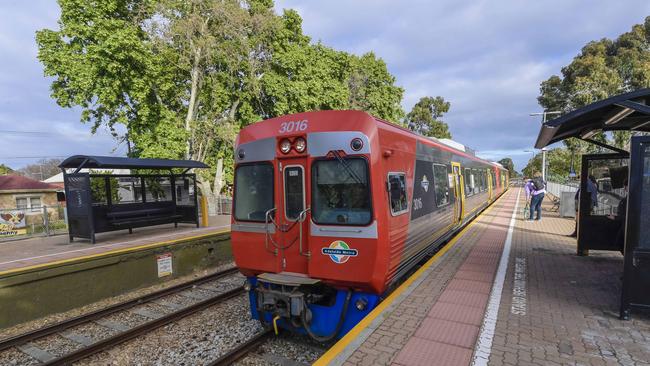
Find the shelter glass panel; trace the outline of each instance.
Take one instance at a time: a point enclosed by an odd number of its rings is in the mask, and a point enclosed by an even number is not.
[[[176,201],[177,205],[188,206],[194,206],[195,204],[194,178],[189,176],[185,177],[175,177]]]
[[[111,190],[112,204],[138,203],[142,202],[142,195],[141,178],[137,176],[132,177],[111,177],[110,180]]]
[[[628,159],[606,159],[602,160],[590,160],[588,168],[589,180],[587,183],[587,192],[590,196],[591,200],[591,216],[605,216],[612,215],[617,216],[622,213],[618,213],[619,204],[627,195],[627,191],[624,186],[628,176]]]
[[[106,184],[106,176],[102,174],[103,175],[91,175],[90,178],[91,198],[94,205],[108,205],[108,192]]]
[[[638,246],[639,248],[650,249],[650,146],[646,145],[643,150],[643,173],[641,203],[641,208],[639,217],[640,223],[639,227]]]
[[[153,176],[155,177],[145,177],[145,186],[146,202],[159,202],[172,201],[172,190],[170,178],[168,177]]]

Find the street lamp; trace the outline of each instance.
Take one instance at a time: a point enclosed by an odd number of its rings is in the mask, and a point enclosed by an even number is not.
[[[546,116],[549,115],[561,114],[563,112],[559,111],[544,111],[546,112],[541,112],[531,113],[530,116],[537,116],[542,115],[542,123],[543,125],[546,121]],[[545,182],[546,180],[546,153],[547,149],[546,148],[542,148],[542,178]]]
[[[532,157],[531,158],[531,164],[533,163],[535,156],[535,151],[533,150],[523,150],[524,153],[531,153]],[[523,174],[523,169],[522,172]],[[533,177],[528,177],[531,178]]]

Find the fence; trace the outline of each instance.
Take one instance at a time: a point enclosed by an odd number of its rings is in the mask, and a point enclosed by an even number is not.
[[[50,205],[34,206],[27,208],[10,208],[0,209],[0,241],[14,240],[34,236],[47,236],[57,234],[67,233],[67,224],[65,207],[60,204],[55,205]]]
[[[579,183],[575,182],[569,183],[560,183],[548,181],[546,189],[548,193],[560,199],[562,192],[576,192],[579,187]]]
[[[208,201],[208,213],[210,216],[221,215],[230,215],[232,211],[232,198],[225,196],[220,196],[216,197],[207,197]]]

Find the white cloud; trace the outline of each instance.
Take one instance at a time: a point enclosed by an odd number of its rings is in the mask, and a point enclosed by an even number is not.
[[[536,101],[540,81],[559,73],[561,66],[567,64],[586,42],[606,37],[612,38],[628,30],[650,13],[650,2],[646,0],[628,0],[623,7],[620,2],[605,0],[582,1],[570,0],[525,1],[517,0],[426,0],[404,1],[378,0],[340,0],[320,1],[276,0],[276,9],[293,8],[304,18],[303,29],[315,41],[321,40],[330,46],[359,54],[372,51],[385,60],[389,69],[406,90],[403,106],[408,111],[421,96],[442,95],[453,104],[446,118],[455,139],[480,151],[511,156],[519,169],[528,159],[528,155],[516,153],[533,147],[540,123],[527,115],[540,109]],[[49,96],[50,81],[43,77],[43,68],[36,59],[35,31],[46,27],[56,29],[60,9],[54,0],[5,0],[0,3],[0,99],[0,130],[18,123],[20,128],[55,131],[63,137],[55,140],[22,139],[10,145],[6,137],[0,145],[0,160],[17,150],[26,150],[39,155],[68,155],[81,152],[110,153],[117,144],[105,131],[89,138],[89,126],[79,123],[79,110],[59,108]],[[23,164],[10,161],[11,166]]]
[[[387,62],[390,71],[396,75],[398,84],[406,89],[403,105],[407,112],[421,96],[441,95],[451,102],[451,111],[444,119],[449,123],[454,139],[496,158],[511,156],[520,170],[531,155],[522,151],[533,148],[539,128],[539,122],[528,114],[540,110],[536,100],[540,82],[555,74],[576,55],[586,42],[606,37],[612,38],[626,31],[650,14],[650,3],[646,0],[630,0],[623,6],[618,2],[606,0],[582,1],[551,0],[543,1],[504,0],[500,1],[475,0],[403,1],[357,1],[341,0],[319,1],[277,0],[276,9],[295,8],[303,18],[303,27],[307,35],[330,46],[358,54],[373,51]]]

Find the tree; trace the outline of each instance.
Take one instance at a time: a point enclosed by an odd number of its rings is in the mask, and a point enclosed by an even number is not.
[[[553,181],[564,181],[568,179],[571,169],[571,165],[573,162],[573,168],[575,172],[580,172],[581,162],[579,158],[575,156],[568,148],[562,147],[548,150],[546,158],[547,162],[547,179]],[[542,172],[542,153],[540,152],[530,159],[526,166],[522,171],[523,175],[527,177],[532,177],[537,172]]]
[[[615,40],[605,39],[589,42],[573,60],[570,64],[562,68],[562,76],[553,75],[541,84],[538,102],[547,111],[556,110],[565,113],[617,94],[637,89],[650,87],[650,15],[642,25],[634,25],[630,32],[624,33]],[[569,151],[577,154],[600,151],[599,147],[574,139],[567,139],[565,145]],[[616,131],[611,134],[611,143],[619,147],[624,147],[629,141],[630,132],[626,131]],[[604,134],[600,133],[592,138],[605,143],[609,138]]]
[[[54,159],[42,159],[33,164],[30,164],[18,170],[20,173],[30,178],[38,180],[44,180],[61,172],[60,168],[57,166],[61,163],[61,159],[52,158]]]
[[[128,139],[133,143],[132,157],[180,158],[187,157],[210,164],[210,171],[199,171],[197,179],[202,193],[210,198],[218,194],[222,185],[232,182],[233,146],[236,134],[240,128],[256,121],[284,114],[312,110],[360,108],[395,122],[402,116],[400,106],[403,90],[396,86],[383,61],[370,54],[359,57],[335,50],[319,43],[312,44],[302,31],[302,19],[295,11],[287,10],[280,16],[274,14],[272,0],[59,0],[61,11],[58,30],[45,29],[37,32],[38,55],[46,75],[52,77],[52,97],[63,107],[81,107],[81,122],[93,123],[93,130],[106,125],[118,139],[115,126],[119,124],[126,126]],[[224,171],[217,169],[220,160]]]
[[[377,117],[393,122],[398,123],[405,116],[400,103],[404,92],[403,88],[394,85],[395,81],[395,77],[390,74],[384,61],[377,58],[375,54],[371,52],[358,57],[352,55],[350,63],[351,67],[350,75],[348,78],[348,87],[350,91],[349,100],[349,105],[351,109],[355,109],[367,111]]]
[[[14,171],[13,169],[3,164],[0,164],[0,175],[5,175],[13,173]]]
[[[510,178],[515,177],[516,177],[517,174],[514,167],[514,164],[511,158],[507,157],[498,161],[498,163],[499,163],[504,166],[504,168],[508,169]]]
[[[443,97],[438,96],[436,97],[423,97],[416,103],[411,111],[406,115],[405,122],[408,128],[416,133],[426,136],[441,138],[451,138],[448,126],[441,118],[444,114],[449,111],[450,103],[445,101]]]
[[[112,177],[112,172],[90,170],[90,174],[97,175],[101,175],[91,177],[90,180],[91,198],[94,203],[102,203],[106,204],[107,200],[107,196],[106,183],[108,182],[111,199],[112,204],[120,202],[119,187],[119,182],[117,177]],[[107,180],[104,176],[108,177]]]

